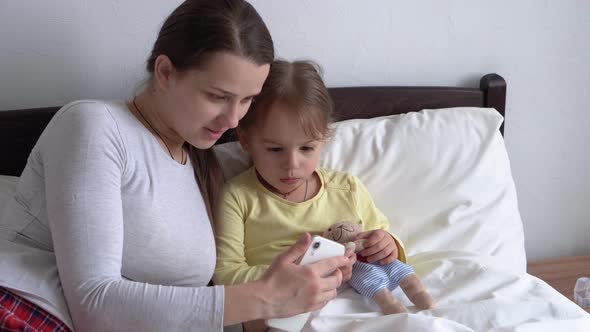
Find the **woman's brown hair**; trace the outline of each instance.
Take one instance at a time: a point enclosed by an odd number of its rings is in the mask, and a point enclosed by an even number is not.
[[[264,22],[255,9],[247,2],[243,0],[186,0],[175,9],[164,22],[147,63],[147,71],[153,75],[156,58],[160,55],[166,55],[178,71],[190,70],[204,65],[210,55],[216,52],[227,52],[244,57],[259,65],[268,64],[274,60],[274,48],[271,36]],[[223,173],[212,149],[198,149],[189,145],[189,153],[195,169],[195,176],[207,208],[210,219],[213,223],[216,203],[223,181]]]
[[[333,102],[321,77],[321,72],[318,65],[310,61],[298,61],[290,62],[282,60],[275,60],[271,65],[269,74],[259,95],[255,97],[249,111],[240,122],[238,127],[240,132],[246,132],[271,109],[274,103],[285,103],[289,109],[297,113],[301,127],[309,136],[319,140],[327,139],[330,133],[329,126],[332,121]]]

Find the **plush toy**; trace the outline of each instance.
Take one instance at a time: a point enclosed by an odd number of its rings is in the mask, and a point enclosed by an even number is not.
[[[416,274],[411,267],[398,260],[386,265],[381,265],[377,262],[371,263],[361,260],[364,258],[359,255],[359,259],[353,266],[352,278],[348,283],[358,292],[373,299],[379,306],[384,314],[390,314],[408,312],[407,308],[390,292],[399,285],[408,297],[415,305],[421,309],[428,309],[434,307],[434,300],[427,291],[420,279]],[[325,231],[323,235],[324,237],[343,244],[348,248],[352,248],[357,253],[364,249],[363,243],[365,239],[353,241],[357,234],[362,231],[362,225],[349,222],[340,222],[334,224]]]

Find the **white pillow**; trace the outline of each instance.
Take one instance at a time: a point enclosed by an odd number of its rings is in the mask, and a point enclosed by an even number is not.
[[[494,109],[466,107],[423,111],[370,119],[342,121],[334,124],[335,131],[331,141],[325,145],[321,166],[354,174],[366,185],[378,207],[390,219],[391,231],[402,239],[410,256],[420,252],[438,250],[464,250],[492,256],[501,268],[506,268],[520,274],[526,272],[526,263],[523,230],[517,203],[516,192],[503,139],[498,129],[503,119]],[[249,167],[249,158],[236,142],[220,145],[216,150],[227,179]]]
[[[6,203],[12,198],[16,190],[16,185],[18,181],[18,177],[4,175],[0,175],[0,216],[1,218],[3,208]]]

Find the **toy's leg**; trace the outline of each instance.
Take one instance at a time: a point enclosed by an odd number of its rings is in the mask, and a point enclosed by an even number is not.
[[[429,309],[434,307],[434,300],[428,292],[418,276],[414,273],[410,274],[400,281],[400,286],[404,292],[408,297],[415,305],[421,309]]]
[[[376,302],[385,315],[391,314],[402,313],[408,312],[406,308],[386,287],[376,292],[372,299]]]

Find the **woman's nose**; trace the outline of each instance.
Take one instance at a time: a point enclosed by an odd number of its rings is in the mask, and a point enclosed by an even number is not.
[[[241,111],[239,106],[237,102],[232,102],[227,104],[227,108],[224,112],[224,116],[223,117],[225,121],[224,125],[228,127],[229,128],[233,128],[237,127],[239,121],[241,116]]]

